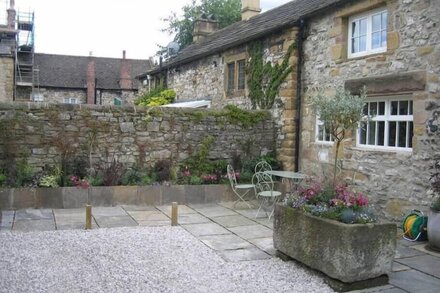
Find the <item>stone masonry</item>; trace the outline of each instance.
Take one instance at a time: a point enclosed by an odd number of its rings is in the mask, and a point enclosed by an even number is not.
[[[198,152],[202,141],[210,134],[214,139],[209,151],[209,159],[223,159],[230,160],[235,155],[243,154],[243,144],[251,144],[254,156],[274,152],[274,125],[269,115],[267,119],[248,128],[229,122],[226,117],[218,115],[218,111],[210,110],[201,117],[194,112],[201,110],[184,109],[125,107],[86,105],[72,105],[25,103],[15,103],[11,104],[1,103],[0,108],[0,125],[4,130],[0,136],[0,145],[1,157],[12,156],[18,159],[25,156],[31,165],[40,168],[46,164],[53,165],[59,162],[61,154],[67,154],[70,158],[79,157],[88,162],[90,153],[95,168],[115,159],[127,166],[135,165],[149,167],[159,160],[170,160],[175,164]]]
[[[5,102],[11,100],[8,98],[13,96],[14,80],[14,60],[12,57],[6,56],[0,56],[0,102]]]
[[[330,95],[338,85],[351,90],[353,84],[366,84],[371,96],[393,96],[404,95],[412,98],[414,105],[414,134],[412,151],[389,151],[365,149],[357,146],[355,135],[346,142],[343,154],[343,174],[347,179],[354,175],[356,184],[366,192],[373,204],[381,210],[384,215],[393,220],[400,220],[411,208],[426,209],[431,200],[425,193],[429,186],[430,170],[435,158],[439,158],[440,142],[439,120],[440,112],[440,42],[439,25],[440,6],[438,1],[422,0],[412,1],[402,0],[353,1],[337,10],[329,11],[309,20],[307,24],[307,38],[304,44],[304,58],[303,79],[304,97],[301,136],[301,165],[306,168],[320,162],[324,167],[333,155],[333,144],[315,143],[315,117],[307,102],[307,97],[316,93],[315,89],[325,89]],[[371,10],[380,7],[386,7],[388,14],[387,52],[353,59],[347,59],[347,20],[349,16]]]

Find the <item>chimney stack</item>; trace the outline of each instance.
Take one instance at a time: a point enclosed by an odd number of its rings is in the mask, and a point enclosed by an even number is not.
[[[120,72],[120,77],[119,84],[121,89],[126,90],[131,90],[132,88],[131,68],[131,63],[130,61],[126,59],[126,52],[127,51],[123,50],[123,57],[121,61]]]
[[[241,0],[242,6],[241,15],[242,13],[242,20],[248,20],[253,17],[257,15],[261,12],[260,4],[260,0]]]
[[[7,28],[10,29],[15,29],[15,21],[16,17],[15,4],[15,0],[10,0],[10,7],[11,8],[7,9]]]
[[[193,43],[198,42],[202,40],[208,35],[218,30],[219,26],[218,22],[213,15],[207,16],[203,14],[201,17],[194,22],[193,31]]]
[[[96,81],[95,58],[93,58],[92,54],[90,51],[89,62],[88,60],[87,71],[87,104],[95,104],[95,99]]]

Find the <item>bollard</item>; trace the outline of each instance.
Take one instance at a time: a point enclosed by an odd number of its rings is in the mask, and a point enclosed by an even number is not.
[[[86,222],[85,229],[92,229],[92,206],[90,205],[86,205]]]
[[[178,224],[178,203],[176,202],[172,202],[171,217],[171,226],[177,226]]]

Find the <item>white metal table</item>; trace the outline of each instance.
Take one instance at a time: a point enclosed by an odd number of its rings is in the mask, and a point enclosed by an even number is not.
[[[291,191],[293,187],[297,188],[298,186],[302,181],[304,179],[308,176],[304,173],[289,171],[267,170],[269,171],[264,171],[264,173],[285,179],[289,180],[289,184],[291,189]]]

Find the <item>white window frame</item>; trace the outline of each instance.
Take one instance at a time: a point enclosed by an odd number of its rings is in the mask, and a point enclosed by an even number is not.
[[[316,117],[315,132],[315,142],[321,144],[325,144],[332,145],[334,141],[331,135],[330,133],[330,140],[325,140],[326,134],[325,128],[324,126],[324,122],[319,119],[319,116]],[[324,140],[321,140],[319,136],[319,127],[324,127],[323,134],[323,136]]]
[[[405,151],[412,152],[412,147],[388,146],[389,140],[389,122],[413,122],[414,108],[414,104],[413,100],[411,96],[398,96],[393,98],[387,97],[369,99],[366,103],[378,102],[385,102],[385,108],[384,115],[379,115],[377,114],[369,118],[369,121],[384,121],[384,145],[377,145],[378,141],[377,130],[377,126],[376,129],[375,145],[368,144],[369,130],[367,128],[366,139],[366,144],[361,144],[360,141],[361,130],[359,126],[356,133],[356,143],[357,147],[367,149],[373,150],[394,151]],[[391,103],[397,101],[405,101],[412,102],[412,114],[404,115],[391,115]],[[412,137],[409,137],[409,128],[407,127],[406,131],[407,141],[408,146]],[[396,137],[395,139],[397,144],[399,140],[397,128],[398,127],[396,124]],[[414,128],[414,122],[413,125]]]
[[[69,98],[64,98],[64,104],[76,104],[78,103],[78,99],[77,98],[73,98],[67,97]]]
[[[348,44],[348,58],[353,58],[365,56],[380,53],[387,52],[387,46],[382,47],[374,49],[372,49],[372,19],[374,15],[380,14],[387,11],[387,21],[388,19],[388,13],[387,9],[380,9],[372,10],[362,14],[355,15],[350,17],[348,21],[348,36],[347,40]],[[366,50],[361,52],[352,53],[352,23],[362,19],[367,19],[366,47]],[[388,29],[388,23],[387,25],[387,31]]]

